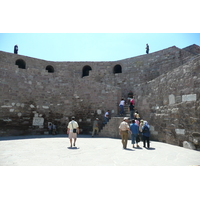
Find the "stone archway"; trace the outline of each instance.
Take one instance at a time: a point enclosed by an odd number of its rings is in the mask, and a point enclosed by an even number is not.
[[[89,76],[89,71],[93,69],[89,66],[87,65],[83,67],[82,72],[82,77],[87,76]]]
[[[54,73],[54,68],[50,65],[49,64],[46,68],[46,69],[48,72],[49,73]]]
[[[113,69],[113,73],[115,74],[118,73],[122,73],[122,69],[121,65],[115,65]]]
[[[26,69],[26,64],[24,60],[20,59],[18,59],[17,61],[16,59],[15,65],[18,65],[18,68],[22,69]]]

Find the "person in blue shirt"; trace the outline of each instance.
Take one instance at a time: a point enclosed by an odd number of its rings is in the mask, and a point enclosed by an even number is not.
[[[133,148],[136,146],[134,146],[136,142],[137,147],[139,147],[138,142],[136,139],[139,133],[139,127],[135,122],[135,120],[132,120],[132,123],[130,124],[131,136],[133,147]]]
[[[150,146],[150,139],[149,141],[150,137],[150,126],[149,126],[147,121],[144,121],[144,126],[142,128],[143,142],[143,147],[145,147],[146,149],[146,141],[147,143],[147,148],[149,148]]]

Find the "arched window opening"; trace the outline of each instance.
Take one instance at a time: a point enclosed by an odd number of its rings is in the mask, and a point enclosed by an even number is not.
[[[93,69],[89,66],[84,66],[82,72],[82,77],[87,76],[89,76],[89,71]]]
[[[54,68],[50,65],[49,64],[46,68],[46,69],[48,72],[49,73],[54,73]]]
[[[113,70],[114,75],[115,74],[118,73],[122,73],[122,69],[121,65],[116,65]]]
[[[15,65],[18,65],[18,68],[25,69],[26,69],[26,64],[24,60],[20,59],[18,59],[17,61],[16,59]]]

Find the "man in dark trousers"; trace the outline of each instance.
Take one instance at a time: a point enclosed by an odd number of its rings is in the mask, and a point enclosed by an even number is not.
[[[14,48],[14,54],[18,54],[18,45],[15,45]]]

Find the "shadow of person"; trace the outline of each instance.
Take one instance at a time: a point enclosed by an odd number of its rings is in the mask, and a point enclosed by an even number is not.
[[[68,147],[68,149],[70,149],[75,150],[80,148],[77,147]]]
[[[135,149],[142,149],[140,146],[139,147],[135,147]]]
[[[151,147],[148,148],[146,147],[147,150],[155,150],[155,148]]]
[[[133,151],[135,150],[128,148],[123,149],[129,151]]]

